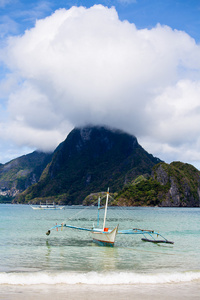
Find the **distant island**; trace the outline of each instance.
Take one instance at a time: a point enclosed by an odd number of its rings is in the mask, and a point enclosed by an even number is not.
[[[132,206],[199,207],[200,200],[200,173],[196,168],[191,165],[180,162],[175,162],[168,164],[153,156],[143,149],[139,144],[136,137],[116,129],[112,129],[101,126],[88,126],[80,128],[76,128],[71,131],[65,140],[57,147],[53,153],[34,152],[15,159],[5,164],[0,164],[0,203],[37,203],[49,201],[53,201],[59,204],[70,205],[83,204],[88,205],[97,197],[98,193],[105,191],[109,188],[114,197],[111,205]]]

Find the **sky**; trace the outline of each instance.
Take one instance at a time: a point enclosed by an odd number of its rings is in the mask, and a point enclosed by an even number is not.
[[[0,163],[5,163],[24,154],[37,150],[48,152],[53,151],[74,127],[90,125],[103,125],[119,129],[136,136],[141,146],[150,153],[168,163],[179,161],[192,164],[200,170],[200,0],[136,0],[72,1],[56,0],[58,1],[0,0]]]

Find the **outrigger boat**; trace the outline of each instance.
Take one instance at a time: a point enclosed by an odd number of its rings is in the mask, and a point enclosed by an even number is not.
[[[40,205],[30,205],[32,209],[37,210],[56,210],[60,209],[59,210],[64,208],[64,206],[60,206],[55,204],[54,202],[52,203],[47,203],[46,201],[46,204],[42,204],[40,201]]]
[[[118,230],[119,225],[117,225],[114,229],[110,229],[106,227],[106,219],[108,206],[109,192],[109,188],[106,195],[106,200],[104,218],[103,227],[101,228],[97,228],[93,226],[92,228],[87,228],[74,226],[62,223],[63,224],[57,225],[57,224],[51,228],[46,232],[46,235],[49,235],[51,232],[51,230],[61,228],[61,231],[64,227],[72,229],[81,230],[92,232],[91,233],[91,237],[92,235],[93,242],[100,244],[98,245],[110,246],[114,246],[115,241],[117,234],[139,234],[143,235],[142,241],[156,243],[161,243],[174,244],[174,242],[168,240],[163,236],[157,232],[153,230],[147,230],[135,228],[131,229],[123,230]],[[103,208],[100,205],[100,199],[99,197],[98,204],[98,212],[97,227],[99,224],[99,210]]]

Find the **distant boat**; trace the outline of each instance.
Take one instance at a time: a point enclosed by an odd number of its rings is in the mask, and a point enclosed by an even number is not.
[[[109,189],[108,189],[106,198],[106,202],[105,207],[101,207],[100,204],[100,199],[99,197],[98,204],[98,213],[97,226],[99,226],[99,211],[101,208],[105,208],[103,227],[101,228],[95,227],[89,228],[79,227],[62,223],[63,224],[57,225],[57,224],[51,228],[46,232],[46,235],[49,235],[52,229],[56,229],[61,228],[61,230],[65,227],[72,229],[87,231],[89,231],[91,234],[93,241],[94,242],[104,246],[114,246],[115,241],[117,233],[118,234],[124,234],[128,235],[133,234],[139,234],[143,235],[142,241],[156,243],[164,243],[173,244],[174,242],[168,240],[160,234],[159,233],[152,230],[147,230],[135,228],[123,230],[118,230],[118,224],[114,229],[110,229],[106,227],[106,219],[108,204],[109,193]],[[156,238],[153,236],[157,236],[157,238]],[[159,237],[161,238],[159,240],[158,237]]]
[[[52,203],[47,203],[46,201],[46,204],[42,204],[40,201],[40,205],[30,205],[32,209],[37,210],[59,210],[64,208],[64,206],[60,206],[55,204],[54,202]]]

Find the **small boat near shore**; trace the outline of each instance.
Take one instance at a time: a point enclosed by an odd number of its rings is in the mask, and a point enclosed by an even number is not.
[[[114,246],[115,240],[118,230],[118,224],[114,229],[110,230],[110,229],[106,227],[106,220],[108,204],[109,192],[109,188],[107,193],[106,200],[104,217],[103,228],[97,229],[99,228],[93,228],[93,231],[92,229],[91,233],[93,240],[93,242],[95,242],[101,245],[110,246]],[[100,203],[100,199],[99,197],[98,204],[98,225],[99,223],[99,211],[101,208]]]
[[[106,202],[105,207],[101,207],[100,202],[100,197],[98,200],[98,211],[97,226],[96,228],[93,224],[92,228],[79,227],[77,226],[66,224],[64,222],[59,225],[56,224],[56,225],[49,229],[46,233],[46,235],[50,235],[51,231],[51,230],[56,229],[58,232],[58,228],[61,228],[62,231],[64,227],[77,230],[89,231],[91,233],[92,241],[100,245],[107,246],[114,246],[115,240],[117,235],[120,234],[124,234],[128,235],[133,234],[139,234],[143,236],[142,241],[155,243],[160,244],[158,243],[174,244],[174,242],[168,240],[163,236],[157,232],[153,230],[147,230],[136,228],[127,229],[123,230],[118,230],[119,226],[119,224],[112,229],[109,229],[106,225],[106,219],[108,206],[109,190],[109,188],[106,194]],[[99,228],[99,210],[101,209],[104,208],[105,210],[104,215],[104,219],[102,228]]]
[[[41,203],[39,204],[41,205],[30,205],[32,209],[37,210],[59,210],[64,208],[64,206],[60,206],[55,204],[54,202],[52,203],[48,203],[47,201],[45,204]]]

